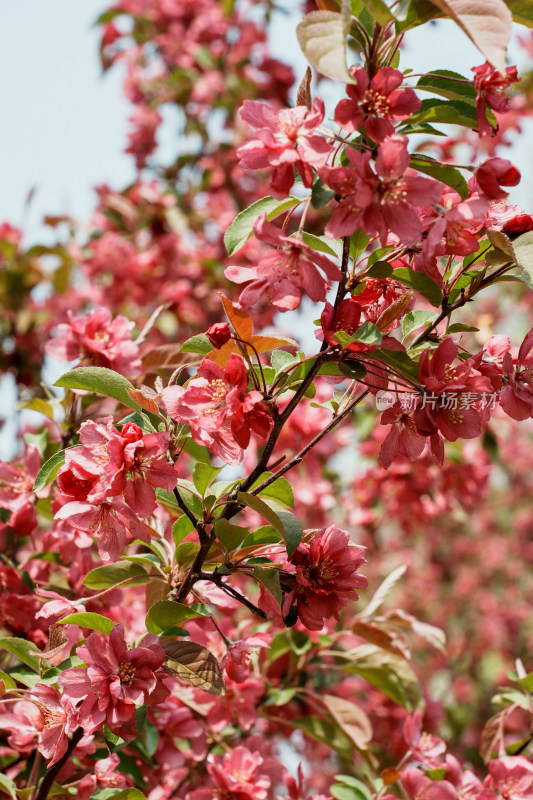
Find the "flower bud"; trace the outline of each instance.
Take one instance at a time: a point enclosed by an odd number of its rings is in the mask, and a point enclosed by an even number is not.
[[[230,340],[231,336],[229,324],[226,322],[213,324],[206,332],[206,335],[213,347],[219,349]]]

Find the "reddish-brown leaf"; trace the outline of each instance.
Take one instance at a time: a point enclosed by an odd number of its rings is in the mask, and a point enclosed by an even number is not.
[[[387,308],[382,313],[375,323],[379,330],[383,331],[396,319],[401,316],[413,297],[413,292],[406,292],[396,300]]]
[[[222,293],[218,292],[218,294],[222,301],[229,320],[235,331],[243,341],[249,341],[253,333],[253,323],[251,317],[245,312],[239,309],[233,304],[229,298],[225,297]]]
[[[163,642],[163,648],[167,655],[167,667],[185,683],[196,688],[215,694],[225,694],[225,686],[222,668],[213,654],[205,648],[195,643],[185,640]]]
[[[298,87],[296,104],[299,106],[305,106],[310,110],[312,106],[311,88],[312,74],[311,68],[308,65],[304,76]]]
[[[384,621],[357,619],[352,628],[354,633],[367,641],[380,647],[390,652],[395,653],[409,660],[411,655],[408,643],[404,636],[391,625]]]
[[[145,372],[149,373],[164,369],[169,370],[174,370],[181,366],[197,366],[202,360],[202,356],[190,353],[179,352],[181,345],[177,344],[171,344],[167,345],[162,345],[151,350],[143,356],[142,361]]]
[[[141,390],[133,389],[126,387],[127,390],[132,399],[138,403],[141,407],[148,411],[158,415],[159,413],[159,409],[155,401]],[[160,396],[156,395],[158,397]]]
[[[364,711],[353,703],[337,696],[327,694],[321,696],[321,700],[337,724],[353,743],[358,750],[366,750],[372,738],[372,728],[370,720]]]
[[[492,754],[495,750],[499,756],[505,753],[505,747],[503,739],[505,721],[508,715],[517,708],[517,704],[512,704],[491,717],[487,722],[483,728],[480,739],[480,753],[485,763],[489,763],[492,757]]]

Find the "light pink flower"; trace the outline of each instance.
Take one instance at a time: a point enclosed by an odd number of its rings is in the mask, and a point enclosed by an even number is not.
[[[312,134],[324,120],[324,103],[320,98],[316,98],[311,109],[304,106],[281,110],[278,114],[268,104],[246,99],[239,112],[241,119],[257,130],[257,137],[238,148],[237,152],[242,168],[255,170],[274,167],[270,188],[274,197],[283,197],[288,194],[294,182],[294,169],[298,170],[305,187],[311,188],[313,181],[313,167],[324,166],[333,147],[323,138]]]
[[[134,376],[140,373],[141,369],[138,345],[132,341],[131,334],[134,324],[119,314],[113,321],[110,310],[100,306],[83,315],[74,317],[71,311],[67,312],[68,323],[59,324],[54,330],[56,338],[48,341],[46,345],[47,354],[58,361],[72,361],[81,357],[83,363],[105,367],[127,375]]]
[[[446,751],[446,745],[443,740],[422,730],[422,713],[418,710],[407,717],[404,723],[403,732],[404,739],[412,753],[412,758],[418,761],[425,766],[431,769],[442,766],[442,762],[435,757],[441,755]]]
[[[321,269],[330,280],[339,281],[343,275],[328,257],[313,249],[299,238],[286,236],[262,214],[256,219],[253,226],[256,237],[277,249],[261,258],[257,267],[247,268],[231,266],[224,271],[228,279],[238,283],[250,282],[241,293],[238,303],[244,308],[252,307],[267,294],[273,304],[281,311],[293,310],[299,306],[302,295],[306,295],[315,302],[324,301],[330,286],[318,270]]]
[[[402,455],[413,461],[422,454],[426,442],[425,437],[418,432],[413,416],[404,409],[398,400],[394,405],[384,411],[379,422],[383,425],[392,425],[391,429],[384,440],[379,451],[378,460],[379,465],[387,469],[398,455]]]
[[[505,352],[503,356],[502,365],[505,384],[500,393],[499,402],[505,413],[512,418],[519,421],[526,419],[533,413],[533,359],[530,354],[533,344],[533,329],[531,329],[526,336],[520,347],[515,363],[510,352]]]
[[[518,81],[517,70],[516,66],[507,67],[504,75],[495,69],[488,61],[483,64],[473,68],[474,76],[474,86],[477,92],[476,101],[476,110],[479,132],[479,136],[490,136],[497,132],[497,125],[495,129],[489,122],[486,115],[487,106],[500,113],[510,110],[511,106],[506,90],[513,83]]]
[[[264,764],[264,760],[258,752],[250,752],[245,746],[238,746],[230,754],[226,753],[223,757],[209,756],[208,770],[212,783],[212,787],[204,787],[187,794],[186,800],[218,800],[223,797],[232,798],[236,800],[265,800],[270,796],[271,778],[261,770]]]

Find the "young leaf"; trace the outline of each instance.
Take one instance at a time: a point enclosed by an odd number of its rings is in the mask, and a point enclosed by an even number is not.
[[[230,322],[240,339],[244,341],[249,341],[253,333],[253,323],[251,317],[245,312],[239,309],[232,303],[230,299],[224,296],[221,292],[217,292],[222,301],[227,315]],[[232,340],[226,344],[236,345]]]
[[[213,345],[205,334],[198,334],[187,339],[181,347],[179,352],[192,353],[198,353],[206,355],[213,349]]]
[[[64,464],[65,458],[66,450],[62,450],[55,454],[44,463],[36,477],[33,487],[33,491],[37,492],[41,490],[55,479],[61,466]]]
[[[297,26],[297,35],[300,46],[309,63],[326,76],[345,83],[353,83],[354,81],[346,65],[346,44],[351,15],[350,0],[342,0],[342,8],[341,13],[329,11],[313,11],[305,16],[304,20]]]
[[[225,687],[223,671],[219,663],[213,654],[205,648],[193,642],[181,640],[173,642],[164,642],[163,647],[167,655],[173,673],[186,684],[213,694],[220,695],[225,694]]]
[[[101,394],[115,399],[136,411],[142,411],[141,406],[130,397],[127,388],[134,388],[128,379],[119,373],[103,367],[79,367],[66,373],[58,379],[54,385],[60,387],[74,389],[78,389]]]
[[[505,69],[505,59],[508,45],[511,37],[512,21],[512,16],[510,11],[503,0],[433,0],[434,4],[440,8],[447,16],[451,17],[466,34],[485,57],[496,69],[503,73]]]
[[[278,200],[270,196],[267,196],[257,201],[247,208],[238,214],[226,231],[224,237],[224,243],[230,256],[242,247],[251,236],[253,232],[253,224],[256,218],[262,214],[266,214],[268,220],[270,221],[302,202],[300,198],[290,197]]]
[[[81,612],[68,615],[68,616],[58,620],[58,624],[73,624],[81,626],[79,627],[89,628],[103,633],[109,635],[113,629],[114,623],[111,619],[94,612]]]
[[[223,468],[222,466],[218,468],[201,462],[197,462],[193,470],[193,479],[194,485],[199,493],[204,496],[207,489]]]

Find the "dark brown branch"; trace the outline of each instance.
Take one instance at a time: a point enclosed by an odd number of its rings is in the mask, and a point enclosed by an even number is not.
[[[53,784],[57,776],[70,757],[76,746],[82,738],[84,734],[83,728],[78,727],[74,732],[68,744],[67,749],[61,758],[47,770],[41,781],[35,800],[46,800]]]

